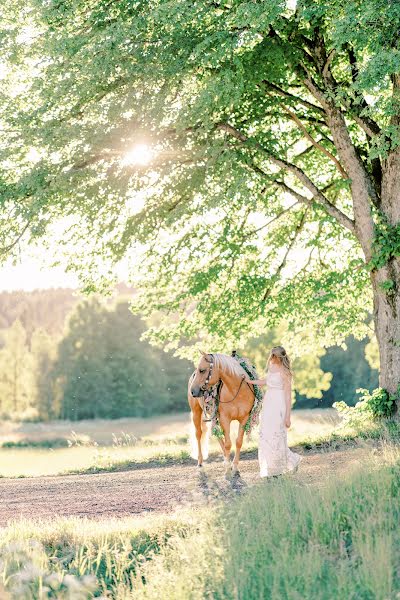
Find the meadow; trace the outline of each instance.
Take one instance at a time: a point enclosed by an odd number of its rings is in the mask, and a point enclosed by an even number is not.
[[[94,420],[76,422],[64,421],[44,423],[23,423],[3,422],[0,426],[0,477],[26,477],[63,474],[69,472],[78,473],[108,471],[127,469],[153,462],[190,461],[190,416],[188,412],[143,419]],[[293,412],[293,425],[289,433],[289,441],[291,445],[312,443],[332,434],[338,422],[336,411],[330,409],[314,410],[300,409]],[[257,443],[257,431],[250,440],[245,440],[244,451],[254,451]],[[220,453],[218,442],[212,438],[210,448],[211,453]],[[233,425],[233,437],[235,437],[235,430]]]
[[[383,441],[361,465],[344,470],[336,478],[322,476],[318,485],[306,485],[289,477],[260,482],[227,502],[216,498],[204,506],[181,507],[170,515],[146,515],[136,518],[92,520],[71,518],[40,521],[16,521],[2,529],[0,548],[1,576],[6,589],[1,597],[22,600],[53,598],[112,598],[116,600],[144,599],[187,600],[213,599],[258,600],[262,598],[297,600],[304,598],[319,600],[342,598],[349,600],[395,600],[400,595],[400,574],[398,568],[400,537],[398,496],[400,489],[400,451],[393,443]]]

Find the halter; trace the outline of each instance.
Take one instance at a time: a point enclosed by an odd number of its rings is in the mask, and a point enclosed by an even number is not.
[[[214,358],[213,354],[210,354],[211,360],[208,360],[204,355],[204,358],[209,364],[210,365],[208,374],[204,383],[201,387],[201,388],[203,391],[207,391],[207,387],[212,376],[212,373],[214,365]]]

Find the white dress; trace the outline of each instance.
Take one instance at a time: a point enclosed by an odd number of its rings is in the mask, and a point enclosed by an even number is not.
[[[286,472],[295,470],[298,466],[301,460],[301,456],[293,452],[288,448],[287,437],[287,430],[285,425],[286,411],[286,398],[287,394],[291,395],[291,387],[290,380],[283,376],[280,368],[276,366],[272,365],[268,369],[266,378],[267,390],[264,396],[262,409],[260,415],[260,426],[258,456],[261,477],[265,477],[279,475]]]

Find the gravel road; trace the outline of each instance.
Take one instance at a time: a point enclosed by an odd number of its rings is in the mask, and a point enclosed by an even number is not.
[[[0,525],[4,526],[11,520],[20,518],[45,518],[57,516],[77,516],[95,518],[135,515],[145,512],[170,512],[180,505],[204,502],[209,498],[243,490],[247,486],[258,482],[257,460],[254,454],[246,457],[241,463],[241,476],[229,479],[225,478],[222,461],[215,459],[199,470],[194,464],[162,466],[119,472],[84,475],[76,475],[14,479],[0,479]],[[303,460],[297,474],[292,475],[298,483],[321,485],[327,478],[335,476],[367,459],[371,449],[365,448],[348,448],[329,452],[303,451]]]

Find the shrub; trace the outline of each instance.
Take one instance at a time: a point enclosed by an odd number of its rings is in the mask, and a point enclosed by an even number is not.
[[[383,388],[377,388],[371,392],[366,389],[358,389],[357,392],[363,394],[354,407],[348,405],[343,401],[334,403],[333,406],[343,418],[346,424],[354,426],[363,425],[367,421],[385,418],[389,418],[395,413],[396,403],[400,397],[400,383],[395,394],[391,394]]]

